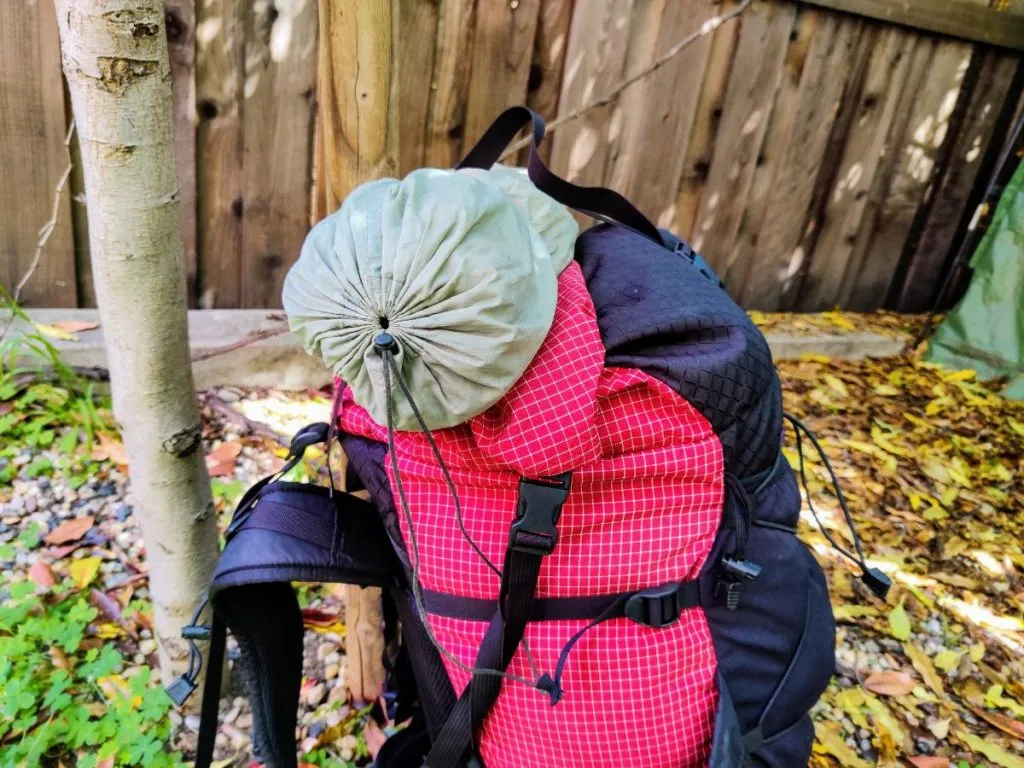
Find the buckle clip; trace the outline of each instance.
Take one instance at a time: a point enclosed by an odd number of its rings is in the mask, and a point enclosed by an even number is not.
[[[329,437],[330,425],[324,422],[316,422],[306,426],[301,429],[293,436],[289,448],[289,458],[301,458],[309,447],[321,443],[325,443]]]
[[[571,483],[571,473],[565,473],[554,478],[542,480],[530,480],[523,477],[519,483],[519,494],[516,517],[510,528],[508,548],[521,552],[543,556],[549,555],[554,549],[558,537],[557,524],[564,504],[568,496]]]
[[[679,582],[673,582],[639,591],[627,599],[624,610],[625,616],[636,623],[653,628],[663,628],[669,626],[677,621],[681,613],[679,594],[681,588]]]

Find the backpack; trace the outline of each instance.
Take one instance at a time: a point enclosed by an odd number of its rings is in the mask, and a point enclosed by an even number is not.
[[[502,113],[461,165],[489,169],[524,125],[532,127],[528,176],[541,192],[600,221],[577,238],[574,262],[560,274],[553,327],[524,374],[498,403],[466,423],[446,429],[399,432],[375,421],[339,379],[330,423],[310,425],[295,436],[285,468],[253,486],[239,501],[207,596],[213,619],[201,625],[202,605],[183,634],[194,650],[189,672],[169,689],[178,704],[194,690],[202,659],[195,641],[210,640],[196,768],[207,768],[212,758],[226,631],[235,637],[253,712],[253,748],[258,760],[273,768],[297,766],[295,732],[302,657],[302,620],[290,581],[347,583],[384,588],[388,714],[407,725],[389,738],[375,760],[379,768],[488,766],[686,766],[791,768],[808,763],[814,734],[809,712],[834,672],[835,626],[823,571],[796,534],[801,499],[796,476],[780,451],[785,420],[795,429],[803,476],[803,438],[825,456],[805,425],[783,414],[780,387],[766,340],[689,245],[651,223],[615,191],[575,186],[548,171],[536,151],[545,129],[539,116],[519,106]],[[309,446],[338,438],[349,459],[346,491],[280,480]],[[870,591],[884,598],[889,580],[867,564],[833,473],[835,492],[850,525],[855,552],[833,543],[859,567]],[[395,340],[383,328],[376,341],[390,390],[417,410],[394,362]]]

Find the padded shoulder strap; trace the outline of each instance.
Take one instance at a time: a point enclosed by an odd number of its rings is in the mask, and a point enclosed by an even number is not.
[[[498,160],[522,127],[529,124],[532,130],[528,164],[528,176],[538,188],[562,204],[602,221],[629,229],[650,239],[661,246],[666,246],[661,233],[648,219],[625,198],[613,190],[601,187],[580,187],[558,176],[545,165],[537,150],[545,132],[544,121],[539,115],[524,106],[510,108],[502,112],[460,164],[459,168],[488,168]]]

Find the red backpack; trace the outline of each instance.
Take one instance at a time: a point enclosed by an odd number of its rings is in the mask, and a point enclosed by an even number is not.
[[[454,429],[401,433],[375,422],[338,380],[334,420],[296,435],[293,463],[308,445],[336,433],[350,459],[349,488],[366,488],[372,504],[347,494],[267,478],[240,502],[209,595],[215,614],[210,627],[191,627],[192,638],[213,635],[197,766],[210,765],[225,627],[237,637],[254,713],[253,747],[267,766],[295,766],[295,712],[301,668],[301,621],[289,580],[369,583],[386,588],[390,717],[409,724],[389,739],[376,759],[380,768],[619,766],[764,766],[790,768],[808,763],[814,731],[807,713],[833,675],[835,628],[823,572],[795,534],[801,501],[795,477],[781,453],[783,422],[780,387],[765,339],[688,245],[652,225],[625,200],[610,190],[578,188],[552,175],[533,151],[529,178],[552,197],[603,221],[578,237],[575,261],[561,274],[554,324],[526,373],[494,407]],[[505,111],[462,164],[489,168],[524,123],[533,125],[533,150],[543,135],[543,122],[525,108]],[[383,327],[376,341],[392,397],[415,401],[393,361],[397,342]],[[858,544],[851,557],[874,592],[884,595],[888,580],[865,564]],[[801,451],[804,437],[821,449],[803,425],[791,418]],[[191,673],[173,691],[180,698],[195,687]]]

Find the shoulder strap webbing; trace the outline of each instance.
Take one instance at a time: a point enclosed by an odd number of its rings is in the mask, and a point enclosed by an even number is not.
[[[498,606],[481,643],[474,666],[476,672],[487,670],[493,674],[474,674],[434,741],[426,760],[427,768],[461,768],[471,760],[474,735],[499,695],[503,679],[501,675],[508,667],[524,634],[530,616],[542,560],[553,551],[557,540],[557,523],[569,492],[571,477],[568,473],[551,482],[522,479],[519,485],[519,499],[516,518],[512,525],[503,566]]]
[[[664,247],[665,243],[659,230],[636,208],[624,197],[611,189],[600,187],[581,187],[557,176],[544,163],[537,150],[545,132],[544,121],[539,115],[524,106],[510,107],[499,116],[457,167],[486,169],[498,161],[510,143],[524,125],[530,125],[532,129],[528,163],[528,175],[537,188],[562,204],[602,221],[630,229]]]

